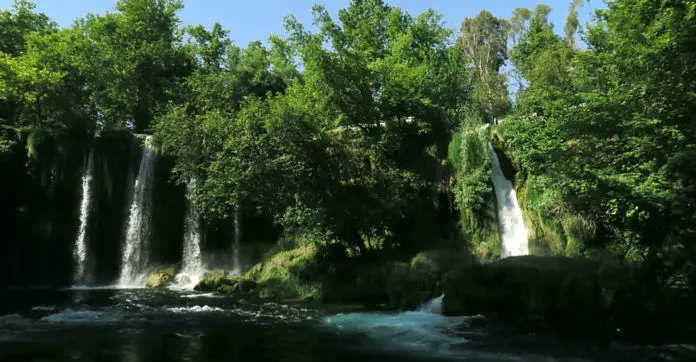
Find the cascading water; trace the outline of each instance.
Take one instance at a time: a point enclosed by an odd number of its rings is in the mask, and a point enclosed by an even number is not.
[[[443,303],[444,295],[435,298],[422,305],[420,309],[421,312],[427,312],[435,314],[441,314],[442,312]]]
[[[187,199],[187,211],[185,221],[185,228],[183,252],[182,269],[175,278],[175,288],[180,289],[192,289],[200,280],[204,272],[200,243],[201,240],[199,219],[192,202]]]
[[[234,230],[234,243],[232,253],[233,251],[233,274],[241,274],[240,255],[240,247],[241,233],[240,214],[240,210],[239,205],[235,205],[233,216]]]
[[[152,145],[152,136],[147,136],[144,143],[143,151],[134,187],[125,242],[123,247],[121,269],[118,285],[123,287],[138,286],[144,285],[147,262],[147,255],[150,233],[150,220],[151,194],[154,177],[155,150]]]
[[[491,177],[495,191],[497,203],[497,210],[502,248],[501,253],[502,258],[529,254],[528,245],[528,231],[524,224],[522,213],[517,200],[515,190],[512,182],[505,178],[498,158],[491,144],[489,143],[492,160],[492,172]]]
[[[73,252],[75,263],[74,281],[77,282],[84,280],[85,266],[87,254],[86,236],[91,202],[91,185],[93,177],[93,150],[90,150],[87,162],[87,166],[84,171],[82,178],[82,197],[80,205],[80,225],[77,239],[76,240]]]
[[[503,172],[498,158],[491,144],[489,143],[492,159],[492,172],[491,177],[495,190],[497,202],[500,233],[502,243],[501,258],[513,256],[528,255],[528,231],[524,225],[522,213],[517,200],[513,183],[506,179]],[[420,311],[434,313],[438,314],[442,312],[442,306],[444,295],[442,295],[429,301],[420,308]],[[484,125],[482,129],[488,128],[488,125]]]

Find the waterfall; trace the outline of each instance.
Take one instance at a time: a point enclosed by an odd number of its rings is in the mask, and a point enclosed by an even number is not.
[[[491,177],[495,190],[501,242],[501,257],[525,255],[529,254],[528,245],[528,232],[524,225],[523,216],[516,197],[516,193],[513,184],[505,178],[498,158],[491,144],[489,143],[492,159],[492,172]]]
[[[440,314],[442,313],[443,305],[444,294],[432,299],[421,306],[420,309],[421,312],[427,312],[435,314]]]
[[[77,282],[84,280],[85,266],[87,252],[86,237],[88,221],[90,211],[91,191],[91,185],[93,177],[93,149],[91,149],[88,157],[87,164],[82,177],[82,191],[80,207],[80,225],[77,239],[76,240],[73,252],[75,263],[74,281]]]
[[[133,189],[133,196],[131,201],[127,232],[122,254],[121,272],[118,282],[119,286],[140,286],[144,285],[146,274],[148,248],[150,232],[150,212],[151,194],[154,177],[155,150],[152,145],[152,136],[146,136],[138,172]]]
[[[192,289],[200,280],[204,273],[204,269],[201,252],[200,239],[201,241],[199,220],[193,204],[190,200],[187,200],[187,210],[184,227],[185,225],[182,268],[175,278],[175,287],[178,289]],[[195,181],[190,184],[195,186]]]
[[[235,274],[241,274],[240,255],[240,246],[241,234],[240,213],[240,209],[238,203],[234,209],[233,215],[234,231],[234,243],[232,253],[233,251],[233,270]]]

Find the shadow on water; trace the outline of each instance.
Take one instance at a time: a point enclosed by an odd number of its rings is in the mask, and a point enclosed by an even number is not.
[[[693,360],[694,354],[687,355],[688,349],[596,345],[587,342],[539,335],[519,335],[494,332],[481,318],[450,318],[422,311],[395,313],[336,313],[305,308],[301,305],[286,305],[271,303],[248,303],[210,294],[161,290],[143,290],[83,289],[79,290],[24,290],[0,291],[0,361],[95,361],[144,362],[167,361],[338,361],[360,361],[367,362],[463,360],[472,361],[569,361],[615,361],[638,362]]]

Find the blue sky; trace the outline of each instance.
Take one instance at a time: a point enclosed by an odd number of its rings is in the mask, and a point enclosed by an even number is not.
[[[325,5],[330,12],[335,15],[338,9],[346,7],[350,0],[184,0],[185,7],[179,15],[184,24],[191,25],[201,24],[209,28],[216,22],[220,22],[226,29],[230,30],[230,36],[237,45],[244,46],[251,41],[258,40],[266,41],[270,34],[284,35],[283,22],[284,15],[293,14],[309,28],[312,20],[311,9],[313,4],[318,3]],[[539,3],[545,3],[553,8],[550,18],[557,32],[561,32],[570,0],[489,0],[485,1],[465,0],[386,0],[391,5],[401,7],[413,15],[420,13],[429,8],[433,8],[442,14],[447,27],[458,29],[461,22],[465,17],[472,17],[482,10],[487,9],[497,16],[507,18],[513,9],[517,7],[533,8]],[[39,11],[46,13],[61,26],[70,26],[73,20],[88,13],[103,13],[111,9],[117,0],[35,0]],[[582,24],[589,18],[591,11],[604,4],[600,0],[594,0],[580,11]],[[0,0],[0,9],[7,9],[12,6],[13,0]]]

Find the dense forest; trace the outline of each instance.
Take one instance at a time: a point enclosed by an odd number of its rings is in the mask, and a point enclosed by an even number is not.
[[[184,6],[181,0],[118,0],[112,13],[87,15],[62,29],[28,0],[17,0],[12,9],[0,11],[0,146],[2,241],[6,256],[12,242],[32,243],[40,232],[35,220],[43,215],[42,207],[59,212],[76,196],[27,203],[42,191],[48,199],[52,159],[63,160],[65,190],[77,187],[87,154],[98,137],[111,139],[104,158],[126,163],[128,145],[114,146],[124,134],[151,134],[158,153],[170,160],[167,178],[179,194],[183,185],[199,216],[209,224],[230,219],[237,209],[264,222],[276,245],[243,277],[254,285],[225,284],[224,277],[211,275],[201,288],[253,289],[263,297],[314,298],[329,302],[385,302],[400,307],[413,307],[445,290],[445,309],[454,314],[507,308],[499,299],[455,308],[456,298],[472,298],[457,291],[481,278],[474,289],[505,280],[504,269],[531,276],[526,282],[574,290],[548,310],[526,299],[534,310],[497,312],[501,315],[538,314],[579,325],[600,319],[602,325],[684,329],[679,320],[696,298],[696,5],[690,0],[611,0],[583,26],[578,19],[583,0],[573,0],[560,33],[549,20],[550,7],[516,8],[509,18],[499,18],[487,11],[465,19],[456,33],[443,25],[442,16],[432,9],[416,16],[380,0],[354,0],[334,16],[316,4],[312,30],[290,15],[285,18],[286,37],[275,36],[240,47],[223,27],[184,26],[176,14]],[[501,255],[489,143],[515,187],[528,232],[531,254],[545,259],[498,260]],[[568,270],[569,277],[555,284],[538,281],[547,273]],[[72,225],[78,216],[67,210],[52,220]],[[593,263],[591,277],[576,271],[577,260]],[[554,268],[521,273],[544,260],[553,261]],[[597,310],[588,310],[591,287]]]

